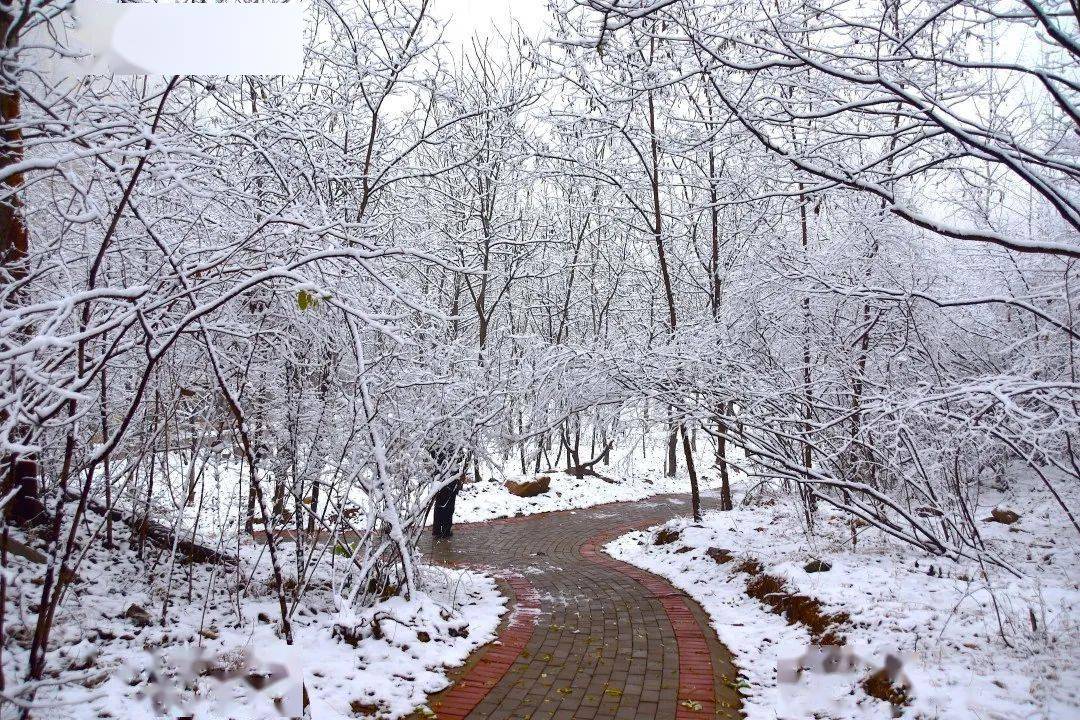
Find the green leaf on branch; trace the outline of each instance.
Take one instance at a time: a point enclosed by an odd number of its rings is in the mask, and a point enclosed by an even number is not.
[[[315,295],[307,290],[299,290],[297,297],[297,304],[302,311],[305,311],[316,308],[320,303],[320,299]]]

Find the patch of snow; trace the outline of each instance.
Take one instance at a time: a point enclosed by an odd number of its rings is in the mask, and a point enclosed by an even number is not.
[[[637,501],[657,495],[676,493],[689,493],[689,480],[680,475],[673,478],[665,477],[660,472],[630,471],[620,475],[609,474],[601,470],[613,483],[597,477],[587,476],[580,479],[561,472],[540,473],[552,478],[549,492],[530,498],[522,498],[511,494],[500,481],[494,478],[465,484],[457,497],[454,522],[473,522],[498,518],[520,516],[546,512],[580,509],[615,502]],[[704,475],[700,480],[703,489],[709,489],[720,481]],[[676,499],[669,499],[674,505],[683,502]],[[617,513],[606,513],[601,517],[609,517]]]
[[[794,509],[777,505],[707,513],[700,525],[681,519],[664,526],[681,530],[680,540],[660,547],[652,543],[655,530],[627,534],[605,546],[610,555],[662,576],[697,600],[708,612],[719,638],[731,649],[747,683],[745,703],[749,720],[786,718],[802,720],[819,713],[836,720],[890,717],[890,705],[866,696],[857,685],[869,671],[847,674],[805,674],[798,683],[777,684],[777,665],[804,656],[811,641],[805,628],[788,623],[746,592],[747,575],[734,570],[744,557],[757,558],[768,574],[784,579],[789,590],[817,598],[829,612],[849,612],[853,622],[844,630],[851,650],[869,665],[880,667],[888,654],[901,658],[913,701],[904,709],[904,717],[958,720],[1061,720],[1080,717],[1080,542],[1053,500],[1033,484],[1015,486],[1007,498],[985,491],[978,510],[979,530],[989,547],[1023,573],[1019,579],[1000,569],[988,568],[985,577],[977,562],[954,562],[917,554],[874,530],[862,529],[854,546],[847,518],[824,509],[819,512],[816,535],[807,536]],[[1021,519],[1012,526],[984,520],[995,505],[1018,510]],[[705,554],[710,547],[730,550],[736,560],[721,565]],[[813,558],[831,563],[830,571],[807,573],[803,566]]]
[[[462,664],[473,650],[493,639],[507,604],[492,576],[472,570],[423,567],[423,590],[408,600],[397,595],[360,611],[338,610],[330,574],[318,568],[292,617],[295,644],[288,646],[279,634],[280,616],[276,594],[271,590],[268,562],[259,547],[242,546],[240,568],[223,571],[203,565],[178,565],[168,607],[163,609],[167,579],[155,564],[138,558],[132,549],[123,544],[110,552],[92,548],[79,570],[80,580],[73,585],[58,610],[47,668],[59,668],[71,682],[39,689],[35,702],[49,707],[50,720],[71,720],[188,715],[204,720],[231,718],[242,720],[279,716],[274,700],[284,712],[296,708],[307,688],[312,720],[337,720],[365,713],[387,719],[401,718],[425,703],[427,695],[449,685],[446,669]],[[3,657],[5,678],[22,680],[27,664],[27,643],[10,643]],[[27,588],[26,598],[8,598],[25,606],[36,587],[31,580],[43,567],[12,557],[8,570]],[[10,638],[28,638],[35,618],[27,612],[21,622],[15,613],[5,630]],[[279,547],[285,569],[296,566],[291,543]],[[256,690],[247,677],[250,668],[272,681]],[[335,624],[357,630],[349,643],[337,636]],[[248,584],[247,597],[237,603],[236,587]],[[147,613],[133,619],[133,604]]]

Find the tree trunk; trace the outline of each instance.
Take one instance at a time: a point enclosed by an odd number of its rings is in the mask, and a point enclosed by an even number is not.
[[[670,419],[667,449],[666,476],[673,477],[677,474],[678,425],[674,422],[674,409],[669,407],[669,415]]]
[[[23,173],[13,173],[3,181],[3,195],[7,196],[0,204],[0,268],[3,274],[2,281],[9,284],[19,283],[28,276],[29,234],[23,215],[23,202],[19,193],[24,180]],[[5,471],[1,488],[4,495],[14,491],[15,495],[8,503],[5,514],[8,521],[19,526],[25,526],[40,518],[45,508],[39,496],[38,465],[36,457],[28,453],[10,453],[2,460]],[[23,138],[18,123],[20,115],[20,94],[14,87],[5,86],[0,94],[0,168],[7,168],[22,161],[24,156]],[[0,8],[0,38],[6,39],[6,50],[12,51],[18,41],[18,30],[13,12],[20,5],[16,3],[9,8]],[[11,434],[16,441],[30,442],[29,429],[18,422]],[[21,293],[15,291],[8,297],[8,304],[19,304]],[[6,422],[8,417],[6,411],[0,413],[0,422]]]
[[[808,477],[813,465],[813,452],[810,437],[812,431],[813,401],[811,364],[812,358],[810,344],[811,317],[809,296],[802,299],[802,307],[804,323],[802,353],[803,369],[804,417],[803,429],[804,437],[802,445],[802,461]],[[813,491],[806,483],[800,483],[799,488],[803,503],[807,526],[812,529],[816,505]],[[799,203],[801,234],[801,243],[804,255],[808,252],[809,238],[806,207],[807,201],[806,195],[800,192]],[[799,189],[803,191],[803,186],[800,182]]]
[[[684,424],[680,423],[679,428],[681,432],[684,456],[688,473],[690,479],[691,493],[691,498],[693,517],[696,522],[701,520],[699,487],[689,437]]]
[[[731,405],[724,403],[721,407],[717,422],[718,433],[716,462],[721,478],[721,499],[720,510],[725,511],[733,510],[729,474],[726,456],[726,441],[727,425],[723,415]]]

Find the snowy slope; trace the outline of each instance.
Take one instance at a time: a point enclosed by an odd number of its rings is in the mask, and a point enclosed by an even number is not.
[[[165,626],[161,621],[169,576],[166,563],[145,562],[123,545],[109,553],[93,549],[79,569],[80,579],[70,589],[57,615],[48,668],[62,668],[63,686],[45,685],[37,693],[36,704],[48,706],[51,719],[132,718],[186,715],[205,720],[230,717],[239,720],[279,716],[273,705],[277,698],[288,716],[302,701],[301,676],[308,693],[312,720],[335,720],[367,713],[372,717],[400,718],[425,703],[427,694],[447,687],[446,669],[461,664],[473,650],[493,639],[506,603],[493,578],[471,571],[431,567],[423,568],[424,590],[409,601],[396,596],[356,613],[338,607],[330,574],[318,569],[292,619],[296,643],[289,648],[276,631],[280,617],[276,594],[272,592],[266,555],[259,546],[243,547],[240,570],[216,571],[205,565],[176,565]],[[22,598],[23,622],[9,620],[8,636],[18,638],[17,651],[2,658],[8,691],[24,677],[33,615],[25,611],[33,600],[42,566],[17,559],[9,564],[10,578],[27,589]],[[247,670],[273,678],[264,689],[253,688]],[[335,624],[356,630],[351,644],[336,636]],[[295,564],[287,543],[280,548],[287,574]],[[247,597],[238,602],[235,588],[248,585]],[[216,590],[208,603],[206,589],[212,584]],[[8,702],[4,717],[15,710]]]
[[[1014,526],[980,520],[980,531],[991,547],[1023,573],[1020,578],[990,567],[985,578],[975,562],[955,563],[919,555],[864,528],[853,548],[850,527],[843,518],[822,511],[817,536],[807,537],[793,511],[777,505],[708,513],[700,526],[681,519],[667,525],[681,530],[681,538],[667,545],[653,545],[654,531],[630,533],[606,547],[613,556],[664,576],[700,602],[709,613],[719,637],[732,649],[748,683],[747,704],[749,718],[807,718],[818,712],[830,718],[891,717],[889,704],[866,696],[857,684],[890,653],[901,659],[912,697],[904,717],[957,720],[1066,720],[1080,715],[1080,543],[1053,501],[1035,488],[1013,493],[1006,504],[1022,516]],[[853,652],[868,665],[853,674],[811,674],[795,684],[776,684],[777,664],[803,656],[811,639],[803,625],[791,625],[746,593],[748,574],[734,570],[744,558],[757,558],[767,574],[784,579],[788,588],[820,600],[827,610],[852,615],[844,631]],[[730,550],[736,559],[721,565],[705,554],[710,547]],[[803,566],[812,559],[822,559],[833,566],[826,572],[807,573]],[[1004,498],[985,497],[979,519]]]

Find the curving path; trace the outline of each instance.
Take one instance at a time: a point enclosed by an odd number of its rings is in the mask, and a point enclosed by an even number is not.
[[[609,540],[628,531],[690,513],[683,497],[659,497],[643,501],[455,526],[455,536],[451,541],[425,542],[425,550],[434,562],[485,567],[502,579],[513,600],[512,611],[504,620],[498,641],[478,651],[466,666],[451,674],[456,684],[428,700],[440,720],[475,719],[587,720],[605,718],[620,720],[690,720],[696,718],[739,718],[741,714],[730,655],[711,631],[706,614],[693,601],[660,578],[608,557],[600,548]]]

